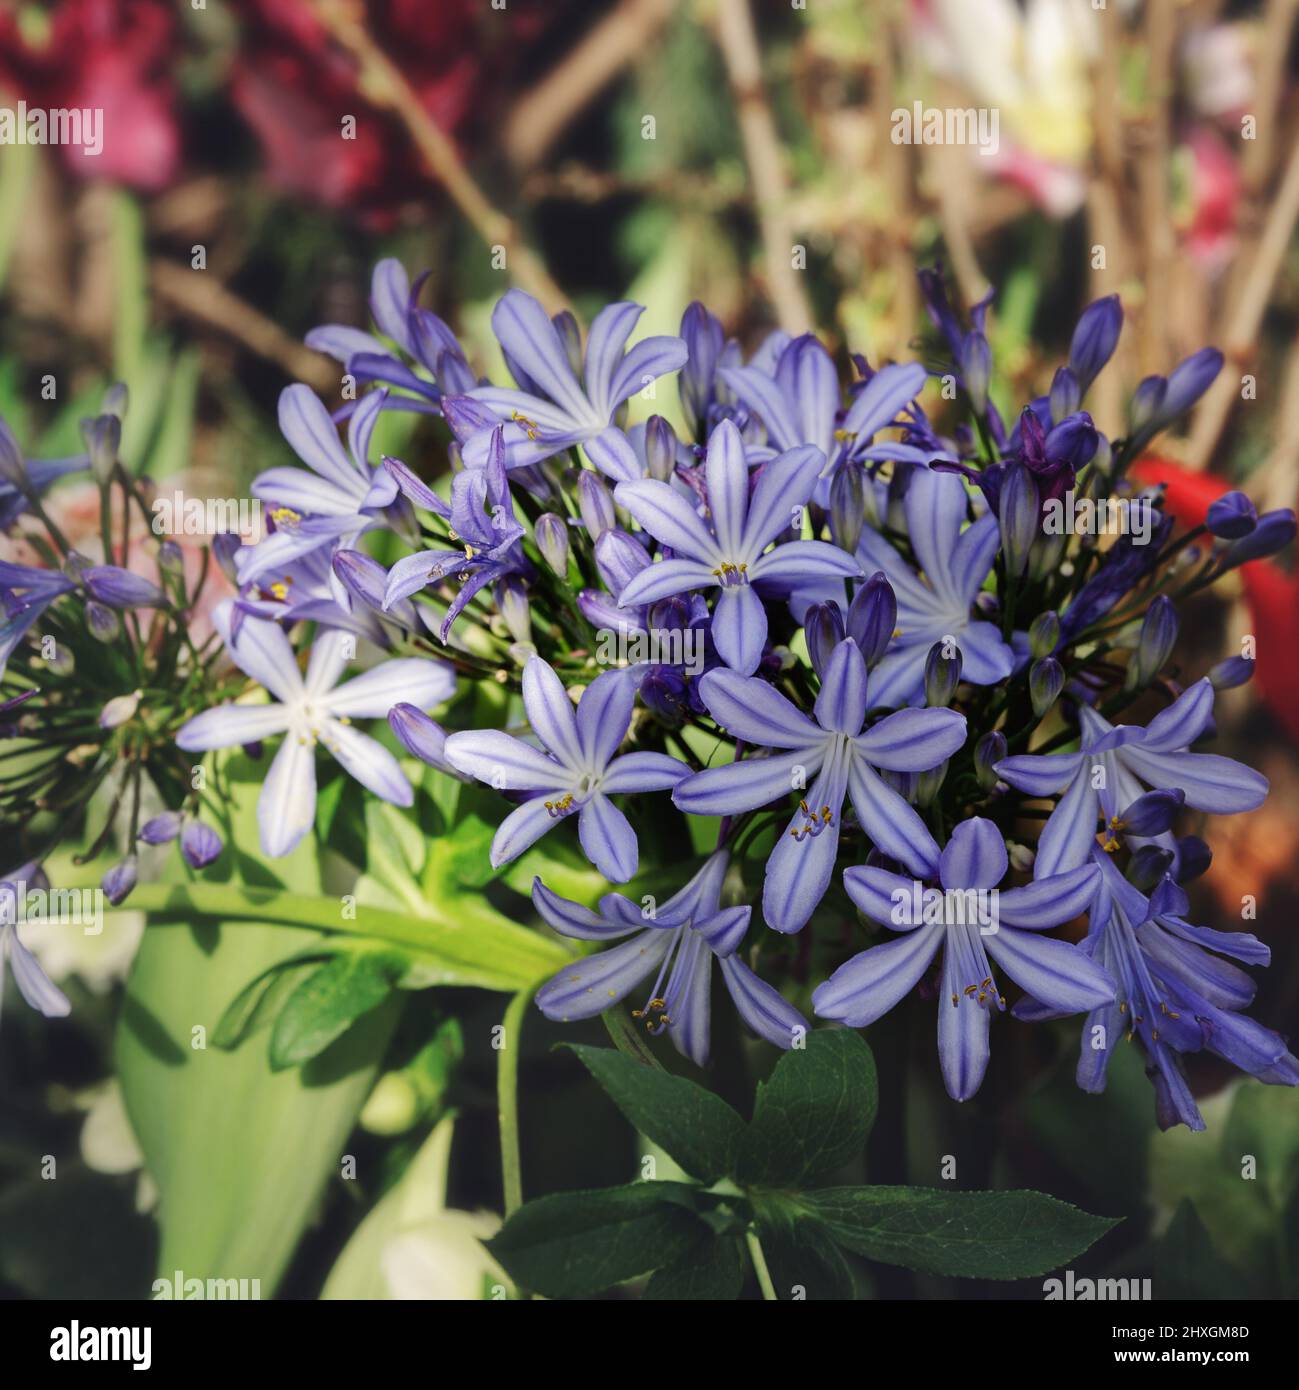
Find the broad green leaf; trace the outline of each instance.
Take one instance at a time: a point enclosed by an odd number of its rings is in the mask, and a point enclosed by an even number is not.
[[[742,1239],[734,1234],[701,1239],[671,1264],[658,1270],[650,1279],[644,1294],[645,1299],[683,1302],[704,1301],[733,1301],[739,1298],[744,1282],[746,1257]]]
[[[856,1278],[843,1253],[826,1232],[813,1221],[798,1219],[797,1211],[782,1200],[759,1197],[753,1203],[763,1252],[778,1300],[801,1301],[847,1301],[857,1298]]]
[[[298,984],[277,1015],[270,1042],[270,1063],[276,1072],[316,1057],[358,1019],[386,1001],[407,967],[405,955],[390,951],[350,952],[333,956]]]
[[[876,1070],[870,1049],[857,1033],[844,1028],[810,1032],[802,1049],[796,1048],[782,1055],[768,1081],[758,1087],[753,1120],[740,1144],[737,1177],[745,1185],[802,1188],[861,1155],[876,1114],[878,1102]]]
[[[742,1119],[724,1100],[692,1081],[640,1063],[612,1049],[573,1044],[572,1049],[636,1129],[667,1152],[686,1172],[708,1184],[732,1174],[744,1126]]]
[[[650,1182],[605,1189],[554,1194],[524,1204],[511,1215],[497,1236],[486,1245],[518,1285],[553,1298],[578,1298],[599,1292],[673,1263],[691,1249],[706,1229],[688,1206],[694,1190],[675,1183]]]
[[[836,1243],[848,1250],[883,1263],[900,1265],[922,1272],[972,1278],[1008,1280],[1043,1275],[1081,1254],[1117,1223],[1109,1218],[1093,1216],[1050,1196],[1033,1191],[967,1192],[908,1187],[839,1187],[801,1193],[790,1201],[815,1220]]]

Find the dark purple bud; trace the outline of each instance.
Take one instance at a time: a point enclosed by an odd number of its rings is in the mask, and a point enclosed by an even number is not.
[[[403,702],[396,705],[389,711],[388,722],[396,738],[410,754],[427,764],[445,771],[453,771],[445,757],[446,734],[440,725],[412,704]]]
[[[1036,716],[1040,719],[1048,712],[1058,698],[1063,688],[1065,679],[1063,668],[1053,657],[1046,657],[1037,661],[1031,666],[1029,674],[1029,685],[1032,707]]]
[[[1226,550],[1219,561],[1219,572],[1225,572],[1243,563],[1267,557],[1281,550],[1294,539],[1296,532],[1296,518],[1293,509],[1285,508],[1268,512],[1259,518],[1257,525],[1249,534],[1233,542]]]
[[[640,684],[640,697],[645,706],[661,721],[669,725],[678,725],[685,716],[688,703],[688,689],[685,679],[676,668],[666,665],[655,665],[648,670]]]
[[[986,408],[992,363],[992,355],[990,345],[982,332],[972,331],[963,336],[958,364],[963,382],[977,413],[982,414]]]
[[[1120,335],[1123,319],[1122,307],[1117,295],[1111,295],[1095,301],[1084,310],[1075,328],[1070,347],[1069,367],[1076,378],[1080,396],[1086,393],[1091,384],[1113,354]]]
[[[138,864],[135,854],[129,854],[126,858],[108,870],[101,881],[102,890],[110,905],[115,907],[121,904],[129,895],[136,885],[138,877]]]
[[[1257,524],[1258,516],[1253,503],[1242,491],[1231,491],[1209,505],[1207,516],[1207,528],[1214,535],[1222,539],[1237,540],[1251,533]]]
[[[696,437],[702,436],[708,408],[712,399],[717,366],[725,345],[725,335],[720,321],[697,301],[689,305],[682,318],[680,333],[690,355],[679,373],[679,391],[681,403],[688,422]]]
[[[1079,411],[1064,418],[1047,433],[1043,447],[1046,460],[1053,464],[1064,464],[1077,471],[1090,461],[1096,452],[1100,437],[1088,412]]]
[[[689,627],[691,619],[691,605],[687,598],[678,595],[659,600],[649,606],[646,616],[646,627],[649,631],[668,633],[685,631]]]
[[[829,663],[832,653],[845,636],[845,627],[842,613],[836,602],[820,602],[810,606],[805,616],[804,629],[809,654],[814,671],[821,677]]]
[[[678,447],[677,437],[670,423],[660,415],[654,415],[647,421],[644,438],[647,469],[650,477],[660,481],[667,481],[671,478],[676,462]]]
[[[626,532],[618,528],[604,530],[597,541],[594,550],[596,564],[602,578],[612,594],[617,598],[632,578],[650,565],[651,560],[644,547]]]
[[[1145,378],[1135,390],[1130,405],[1130,426],[1134,436],[1148,437],[1158,427],[1156,423],[1160,418],[1168,384],[1166,378],[1156,375]]]
[[[1256,664],[1253,659],[1237,655],[1216,664],[1208,673],[1208,677],[1215,690],[1224,690],[1238,687],[1247,683],[1252,677],[1255,671]]]
[[[1176,877],[1178,882],[1183,883],[1189,882],[1202,875],[1209,867],[1212,861],[1212,851],[1204,840],[1194,835],[1188,835],[1178,839],[1176,855]]]
[[[173,841],[181,831],[185,816],[179,811],[167,811],[147,821],[139,833],[139,839],[148,845],[157,845]]]
[[[113,642],[120,636],[121,622],[116,612],[92,599],[87,601],[85,608],[85,614],[87,629],[93,637],[102,642]]]
[[[1031,547],[1038,534],[1041,509],[1040,495],[1034,477],[1025,465],[1016,463],[1008,466],[1000,491],[998,517],[1007,572],[1016,577],[1022,574],[1027,563]]]
[[[1160,418],[1165,424],[1170,422],[1190,409],[1209,388],[1221,370],[1224,360],[1223,354],[1215,348],[1204,348],[1188,357],[1170,373],[1160,409]]]
[[[583,470],[579,477],[577,487],[580,513],[585,527],[593,540],[598,540],[604,532],[614,527],[615,513],[612,495],[600,475],[591,470]]]
[[[165,606],[167,601],[164,592],[153,583],[125,569],[110,564],[86,568],[81,577],[93,597],[112,607],[122,609]]]
[[[852,460],[845,460],[835,473],[830,485],[830,504],[829,517],[831,533],[836,544],[850,554],[854,554],[862,532],[865,516],[865,478],[862,464]]]
[[[1031,656],[1036,659],[1048,656],[1054,653],[1059,644],[1061,631],[1059,617],[1054,611],[1049,610],[1036,616],[1028,629]]]
[[[332,560],[332,567],[335,574],[349,592],[373,609],[382,612],[388,573],[379,562],[364,552],[344,549],[336,552]]]
[[[995,730],[983,735],[976,744],[974,752],[974,764],[976,776],[980,786],[987,790],[993,790],[1000,780],[996,771],[996,765],[1007,755],[1008,747],[1006,738],[1002,732]]]
[[[108,482],[117,463],[121,439],[122,421],[117,415],[107,414],[91,419],[81,419],[80,427],[90,461],[91,471],[98,482],[103,485]]]
[[[1173,852],[1156,845],[1148,844],[1140,847],[1132,854],[1125,876],[1140,892],[1149,894],[1170,871],[1174,857]]]
[[[1081,399],[1081,390],[1075,374],[1067,367],[1061,367],[1055,372],[1049,396],[1052,421],[1058,423],[1078,411]]]
[[[531,622],[529,598],[527,589],[520,576],[511,574],[501,579],[495,587],[495,598],[498,609],[513,640],[519,643],[529,642],[531,638]]]
[[[184,562],[183,553],[178,543],[170,538],[163,541],[159,548],[158,563],[161,570],[169,575],[176,576],[183,574]]]
[[[570,549],[567,527],[562,519],[554,513],[547,512],[538,517],[534,527],[534,538],[543,559],[556,575],[563,579],[567,577]]]
[[[234,558],[243,545],[240,536],[232,532],[222,532],[213,537],[211,548],[214,557],[225,576],[235,585],[239,582]]]
[[[847,633],[853,638],[862,654],[868,668],[872,667],[882,658],[897,629],[897,600],[891,585],[882,571],[876,571],[857,592],[849,608],[846,625]]]
[[[189,819],[181,832],[181,853],[186,863],[194,870],[203,869],[216,860],[222,852],[223,843],[216,830],[201,821]]]
[[[1174,820],[1185,804],[1185,793],[1181,788],[1151,791],[1140,796],[1121,812],[1118,827],[1127,833],[1142,838],[1150,838],[1163,834],[1169,830]]]
[[[1135,660],[1137,686],[1145,686],[1155,679],[1171,654],[1178,634],[1179,624],[1176,608],[1168,595],[1160,595],[1151,604],[1144,617]]]
[[[924,685],[926,703],[931,707],[944,707],[948,705],[959,683],[964,659],[958,646],[940,640],[934,643],[927,655],[925,668]],[[945,654],[945,648],[951,651],[951,655]]]

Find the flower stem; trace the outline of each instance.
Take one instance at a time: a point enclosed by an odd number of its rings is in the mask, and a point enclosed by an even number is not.
[[[745,1234],[746,1243],[763,1296],[765,1301],[778,1301],[777,1297],[758,1234],[755,1229],[749,1228]]]
[[[498,1054],[497,1076],[498,1106],[504,1200],[504,1213],[507,1218],[523,1203],[522,1190],[518,1103],[518,1081],[523,1021],[534,991],[530,986],[513,996],[504,1014],[502,1045]]]

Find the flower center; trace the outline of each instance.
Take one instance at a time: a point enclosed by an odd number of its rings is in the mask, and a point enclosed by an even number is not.
[[[834,825],[834,816],[830,805],[822,805],[818,811],[812,811],[805,800],[800,800],[799,807],[805,822],[800,826],[791,827],[789,833],[798,842],[818,836],[828,828]]]
[[[747,572],[748,568],[747,563],[738,563],[730,561],[723,561],[718,567],[714,568],[712,572],[723,588],[736,588],[748,586],[749,581]]]

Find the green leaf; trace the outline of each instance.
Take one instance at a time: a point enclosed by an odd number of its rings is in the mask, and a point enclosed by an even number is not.
[[[1217,1252],[1208,1231],[1189,1200],[1182,1200],[1167,1231],[1156,1249],[1153,1266],[1154,1290],[1160,1300],[1233,1300],[1249,1297],[1245,1281]]]
[[[671,1264],[660,1269],[651,1277],[644,1294],[646,1300],[681,1301],[733,1301],[739,1298],[745,1278],[745,1254],[742,1239],[733,1235],[701,1239]]]
[[[754,1202],[759,1234],[777,1300],[845,1301],[857,1298],[856,1280],[844,1254],[825,1231],[813,1221],[798,1219],[794,1210],[785,1202],[758,1198]]]
[[[744,1121],[724,1100],[694,1082],[642,1064],[612,1049],[572,1044],[571,1048],[637,1130],[663,1149],[688,1173],[709,1185],[733,1173],[737,1150],[744,1132]]]
[[[305,1062],[316,1056],[350,1027],[355,1020],[379,1006],[389,997],[406,968],[406,956],[393,952],[378,951],[359,953],[349,952],[334,956],[299,983],[278,1014],[272,1034],[269,1053],[272,1070],[276,1071]]]
[[[590,1295],[671,1264],[692,1248],[706,1229],[690,1209],[695,1190],[677,1183],[652,1182],[605,1189],[554,1194],[526,1203],[512,1214],[498,1235],[487,1243],[488,1249],[517,1284],[552,1298],[576,1298]]]
[[[213,1032],[211,1040],[214,1045],[229,1050],[235,1048],[247,1037],[270,1023],[280,1007],[298,984],[317,968],[326,956],[325,952],[312,952],[277,963],[256,977],[240,991],[226,1009]]]
[[[970,1278],[1009,1280],[1045,1274],[1081,1254],[1118,1222],[1109,1218],[1093,1216],[1055,1198],[1034,1191],[966,1192],[907,1187],[842,1187],[802,1193],[792,1200],[843,1248],[875,1260],[924,1272]]]
[[[789,1051],[779,1060],[769,1080],[758,1088],[753,1120],[740,1145],[736,1177],[745,1185],[800,1188],[837,1169],[862,1153],[877,1111],[878,1099],[875,1065],[869,1048],[856,1032],[845,1029],[825,1029],[808,1034],[803,1048]]]

